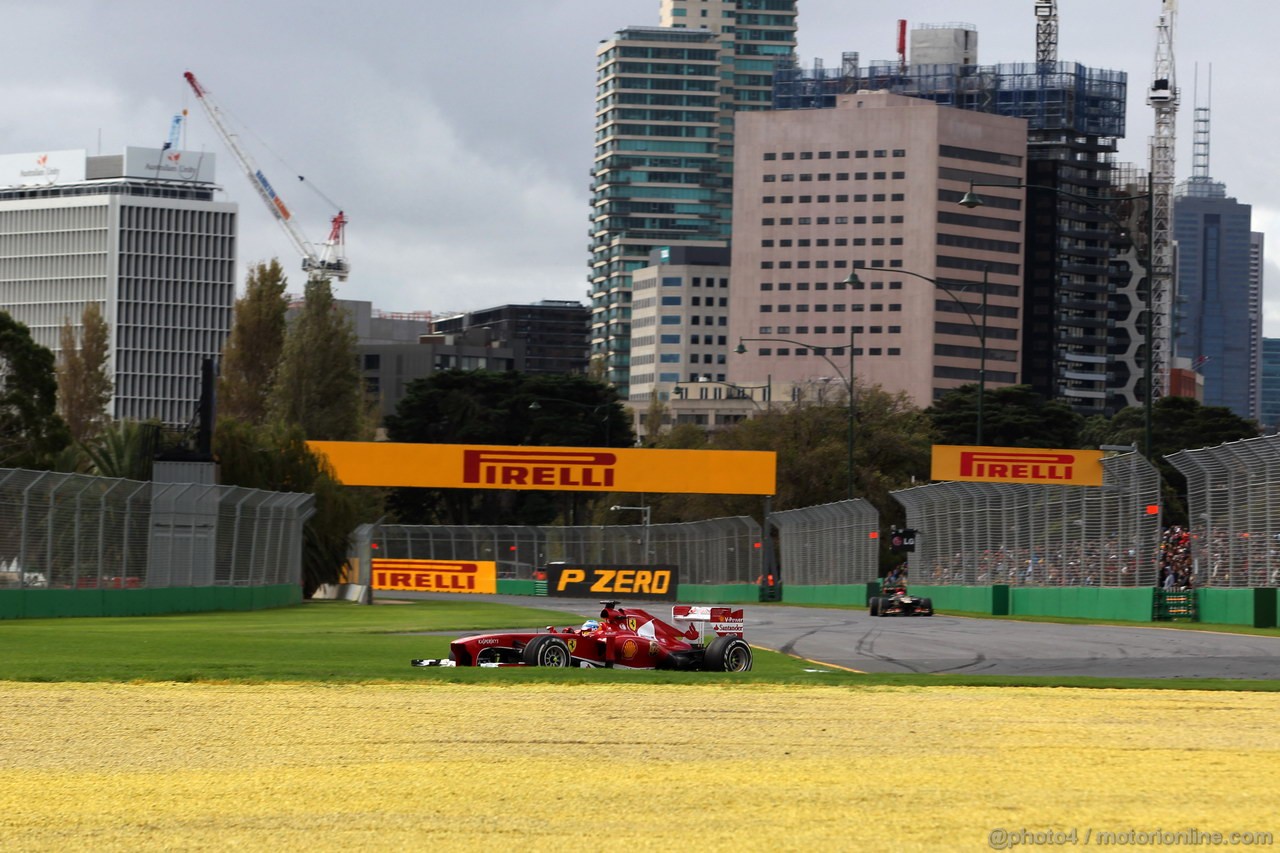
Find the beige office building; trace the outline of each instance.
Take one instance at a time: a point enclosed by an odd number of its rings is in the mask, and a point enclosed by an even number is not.
[[[743,113],[737,116],[730,319],[731,346],[742,340],[748,352],[729,355],[728,378],[738,385],[759,385],[769,376],[774,400],[812,398],[842,391],[851,369],[859,385],[906,392],[917,405],[926,406],[946,390],[981,381],[984,366],[982,340],[985,332],[986,387],[1018,383],[1021,340],[1024,191],[985,193],[985,206],[970,210],[957,203],[973,183],[1020,183],[1025,179],[1027,136],[1025,120],[942,107],[924,100],[878,92],[842,95],[835,109]],[[987,281],[985,318],[983,310],[983,278]],[[846,281],[855,268],[859,282]]]

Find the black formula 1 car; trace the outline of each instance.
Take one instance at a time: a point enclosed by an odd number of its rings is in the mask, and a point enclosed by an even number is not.
[[[414,659],[412,666],[468,666],[491,667],[519,666],[698,670],[732,672],[750,671],[753,660],[752,648],[743,638],[743,610],[724,606],[673,605],[672,625],[639,608],[620,607],[617,601],[605,601],[598,619],[590,619],[580,627],[548,627],[541,631],[504,632],[463,637],[451,642],[448,659]]]
[[[913,596],[909,595],[905,587],[898,587],[884,590],[882,595],[872,597],[869,601],[869,613],[873,616],[930,616],[934,615],[931,599]]]

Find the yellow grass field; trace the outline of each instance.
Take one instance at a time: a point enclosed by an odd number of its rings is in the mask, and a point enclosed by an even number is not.
[[[436,685],[0,684],[0,850],[463,850],[512,851],[988,849],[992,831],[1010,831],[1007,847],[1031,847],[1035,832],[1077,830],[1077,846],[1098,846],[1099,832],[1280,832],[1280,694],[1015,688],[814,688],[663,686],[589,687]]]

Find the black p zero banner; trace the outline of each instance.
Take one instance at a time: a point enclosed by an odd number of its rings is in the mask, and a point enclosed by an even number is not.
[[[621,599],[677,599],[678,586],[677,565],[600,565],[588,566],[565,564],[547,565],[547,595],[560,597]]]

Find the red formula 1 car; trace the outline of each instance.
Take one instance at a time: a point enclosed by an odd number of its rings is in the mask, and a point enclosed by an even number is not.
[[[934,615],[931,599],[912,596],[907,593],[906,587],[901,586],[884,590],[885,594],[872,597],[869,601],[869,613],[873,616],[930,616]]]
[[[413,666],[521,666],[698,670],[740,672],[752,669],[752,649],[743,638],[743,610],[722,606],[674,605],[671,621],[688,627],[675,627],[638,608],[619,607],[617,601],[605,601],[598,620],[588,620],[582,627],[549,627],[540,631],[494,633],[463,637],[451,642],[448,660],[413,659]]]

